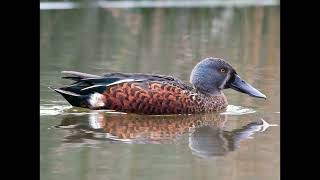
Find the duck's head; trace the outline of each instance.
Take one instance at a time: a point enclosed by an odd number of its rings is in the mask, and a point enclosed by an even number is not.
[[[191,72],[190,81],[196,89],[203,93],[214,95],[219,95],[223,89],[231,88],[235,90],[249,95],[254,97],[266,99],[266,96],[246,82],[239,76],[231,65],[222,59],[209,57],[203,60],[198,63]]]

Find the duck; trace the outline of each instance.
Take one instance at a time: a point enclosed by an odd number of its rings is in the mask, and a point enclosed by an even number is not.
[[[228,105],[227,98],[222,91],[229,88],[253,97],[266,99],[266,96],[240,77],[234,68],[225,60],[221,58],[209,57],[202,60],[195,65],[190,75],[190,85],[177,78],[170,75],[149,74],[135,73],[123,73],[119,72],[96,75],[73,71],[62,71],[63,79],[68,79],[74,81],[69,85],[54,87],[50,86],[49,88],[63,96],[72,106],[94,110],[110,110],[119,112],[149,115],[186,114],[208,113],[224,111]]]

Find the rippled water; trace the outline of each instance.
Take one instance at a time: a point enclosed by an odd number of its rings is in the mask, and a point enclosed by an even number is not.
[[[40,52],[41,61],[40,112],[40,161],[41,179],[154,179],[224,179],[263,180],[280,179],[280,85],[279,81],[280,71],[279,32],[279,6],[251,7],[186,8],[136,8],[132,9],[100,8],[41,11]],[[187,82],[192,68],[199,60],[209,56],[221,57],[228,60],[245,80],[268,96],[267,100],[256,99],[232,90],[226,90],[225,93],[230,104],[226,112],[219,114],[153,116],[144,116],[107,111],[93,111],[71,107],[61,96],[46,88],[49,86],[69,83],[69,81],[60,79],[62,70],[74,70],[96,74],[117,71],[168,74],[173,75]]]

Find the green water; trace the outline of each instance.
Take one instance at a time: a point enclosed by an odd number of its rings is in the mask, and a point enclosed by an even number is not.
[[[265,7],[222,8],[202,8],[186,9],[182,8],[154,9],[104,9],[100,8],[41,11],[40,16],[40,68],[40,176],[42,180],[83,179],[108,179],[112,180],[133,179],[198,179],[271,180],[280,178],[280,126],[262,126],[260,118],[271,124],[280,124],[280,36],[279,7]],[[150,116],[146,117],[91,111],[73,108],[59,95],[49,90],[48,86],[65,84],[70,82],[61,78],[60,70],[73,70],[96,74],[108,72],[132,72],[170,74],[188,82],[191,70],[198,61],[208,56],[221,57],[229,61],[243,78],[267,96],[267,100],[256,99],[232,90],[225,91],[230,105],[226,114],[219,115],[215,114],[184,116]]]

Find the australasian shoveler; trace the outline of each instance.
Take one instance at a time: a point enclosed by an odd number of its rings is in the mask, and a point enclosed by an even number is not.
[[[194,86],[190,86],[178,79],[171,76],[148,74],[110,73],[99,76],[95,75],[72,71],[63,71],[62,73],[67,75],[62,78],[74,80],[74,84],[57,88],[49,87],[59,93],[73,106],[94,109],[106,109],[121,112],[141,114],[187,114],[211,112],[219,111],[225,109],[228,104],[227,100],[222,90],[230,88],[254,97],[266,99],[266,96],[246,82],[240,77],[229,63],[222,59],[210,57],[202,60],[193,69],[190,76],[190,83]]]

